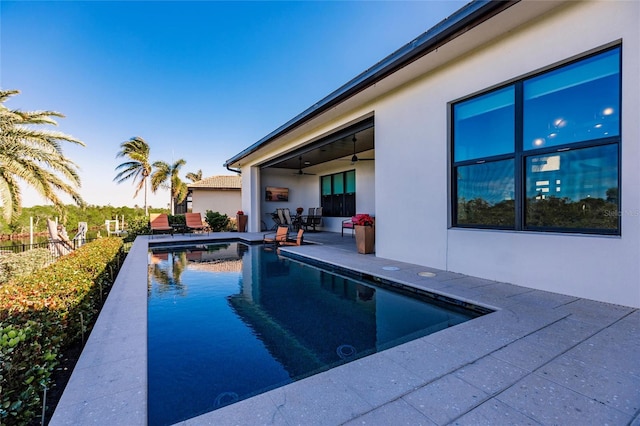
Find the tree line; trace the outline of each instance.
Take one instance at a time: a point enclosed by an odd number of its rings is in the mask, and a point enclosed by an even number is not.
[[[20,94],[18,90],[0,90],[0,204],[3,219],[0,223],[0,232],[14,233],[25,227],[24,220],[34,216],[39,219],[42,212],[47,210],[48,217],[60,217],[63,223],[77,223],[75,219],[82,216],[82,220],[97,226],[98,220],[92,217],[99,212],[101,224],[112,215],[129,216],[128,212],[115,213],[112,207],[88,207],[79,192],[81,184],[77,165],[63,154],[63,143],[69,143],[85,146],[84,142],[72,136],[40,126],[57,126],[56,118],[64,118],[61,112],[49,110],[25,111],[7,108],[4,103],[13,96]],[[174,213],[175,204],[183,202],[188,194],[187,184],[179,177],[180,170],[187,162],[182,158],[171,164],[161,161],[150,162],[150,146],[143,138],[136,136],[120,144],[116,158],[125,157],[126,161],[116,167],[115,181],[119,183],[131,181],[135,184],[134,198],[144,189],[144,214],[148,216],[147,189],[149,182],[153,193],[162,188],[170,189],[170,214]],[[34,207],[23,215],[21,183],[32,188],[51,204],[50,208],[43,206]],[[187,173],[185,177],[194,182],[202,179],[202,170],[194,173]],[[74,204],[64,204],[63,196],[69,196]],[[80,215],[77,209],[87,209]],[[112,209],[107,212],[100,209]]]
[[[139,206],[131,207],[125,206],[121,207],[88,205],[83,207],[72,205],[65,206],[66,212],[65,218],[58,217],[58,212],[54,206],[43,206],[23,207],[19,216],[14,216],[10,222],[0,216],[0,236],[17,235],[28,235],[30,231],[30,223],[33,218],[34,232],[39,233],[47,232],[47,219],[55,220],[57,216],[60,223],[64,224],[70,234],[76,231],[79,222],[87,222],[89,229],[93,230],[100,229],[104,232],[105,220],[123,219],[127,223],[139,218],[144,218],[145,214],[144,208]],[[150,213],[167,213],[167,209],[149,207]]]

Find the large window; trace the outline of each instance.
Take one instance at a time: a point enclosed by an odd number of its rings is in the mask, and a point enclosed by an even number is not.
[[[621,90],[620,65],[620,48],[618,47],[452,105],[453,127],[452,183],[453,193],[453,226],[470,227],[616,234],[620,234],[619,207],[620,120]]]
[[[355,170],[343,172],[321,177],[321,205],[323,208],[323,215],[330,217],[347,217],[355,215],[356,208],[355,203],[356,188],[355,187]]]

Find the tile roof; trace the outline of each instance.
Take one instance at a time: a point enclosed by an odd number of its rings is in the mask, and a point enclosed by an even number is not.
[[[241,176],[235,175],[219,175],[207,177],[197,182],[188,184],[188,188],[192,189],[195,188],[218,189],[241,189]]]

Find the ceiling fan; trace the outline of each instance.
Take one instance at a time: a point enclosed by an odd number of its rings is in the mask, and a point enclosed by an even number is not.
[[[303,171],[302,162],[302,158],[300,155],[299,160],[299,168],[297,172],[293,174],[298,175],[316,175],[312,173],[308,173]]]
[[[353,139],[352,137],[353,147],[353,155],[351,158],[351,164],[354,164],[359,161],[374,161],[374,159],[372,158],[358,158],[358,156],[356,154],[356,148],[355,144],[357,140],[354,133]]]

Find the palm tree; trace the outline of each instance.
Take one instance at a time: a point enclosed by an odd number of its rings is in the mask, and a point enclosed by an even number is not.
[[[187,185],[180,179],[179,174],[180,168],[186,164],[185,159],[179,159],[171,165],[162,161],[157,161],[152,164],[155,169],[151,176],[152,191],[155,193],[161,186],[170,190],[170,209],[172,216],[174,213],[174,201],[177,203],[181,203],[186,198],[188,190]]]
[[[200,169],[196,172],[191,172],[187,173],[185,177],[193,182],[197,182],[201,180],[202,180],[202,170]]]
[[[71,136],[57,131],[37,129],[37,125],[58,125],[53,117],[64,118],[63,114],[53,111],[29,111],[11,110],[2,104],[12,96],[21,93],[17,90],[0,90],[0,200],[2,204],[4,218],[8,221],[19,215],[22,207],[22,200],[19,183],[23,182],[32,187],[41,195],[52,203],[61,216],[65,217],[65,205],[58,195],[67,194],[78,206],[84,206],[84,202],[79,194],[80,182],[77,165],[62,154],[61,142],[69,142],[84,146],[83,142]]]
[[[148,216],[147,193],[147,182],[148,178],[151,174],[152,169],[149,158],[150,148],[147,142],[143,138],[135,136],[120,144],[121,150],[117,153],[116,158],[121,157],[127,157],[129,160],[117,166],[115,170],[121,170],[114,179],[118,184],[133,178],[134,184],[137,180],[136,192],[135,190],[134,198],[138,195],[139,191],[144,187],[144,199],[145,215]]]

